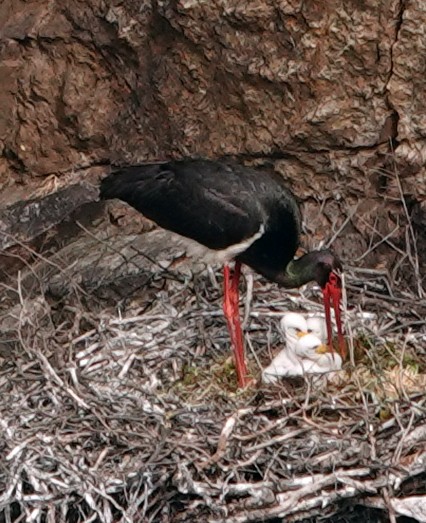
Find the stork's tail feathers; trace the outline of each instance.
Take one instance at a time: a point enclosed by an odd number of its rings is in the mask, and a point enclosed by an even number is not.
[[[100,186],[100,199],[112,199],[116,198],[121,199],[125,193],[129,191],[129,184],[132,182],[134,185],[135,178],[134,174],[127,172],[124,170],[120,170],[112,173],[102,180]]]

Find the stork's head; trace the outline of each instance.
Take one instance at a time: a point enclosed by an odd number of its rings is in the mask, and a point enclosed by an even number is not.
[[[334,274],[338,277],[342,270],[342,265],[339,258],[330,250],[326,249],[326,250],[315,251],[309,254],[313,255],[315,259],[314,272],[314,278],[323,290],[327,284],[330,280],[330,275]]]

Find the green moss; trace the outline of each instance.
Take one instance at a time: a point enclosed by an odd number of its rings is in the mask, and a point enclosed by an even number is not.
[[[225,357],[216,359],[210,367],[199,366],[191,364],[184,367],[181,379],[174,383],[171,390],[181,396],[187,401],[204,399],[218,399],[219,397],[240,396],[247,393],[245,389],[240,389],[238,386],[235,366],[231,358]]]

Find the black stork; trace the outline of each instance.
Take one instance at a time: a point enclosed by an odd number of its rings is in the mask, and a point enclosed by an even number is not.
[[[294,260],[299,243],[301,220],[299,210],[293,195],[286,187],[281,176],[274,172],[262,172],[236,163],[203,159],[184,159],[176,161],[136,165],[122,168],[102,180],[100,190],[101,199],[117,198],[127,203],[162,227],[189,239],[210,255],[208,259],[224,263],[224,301],[223,308],[232,342],[239,385],[243,387],[248,381],[242,332],[239,315],[239,281],[242,263],[247,265],[268,279],[286,288],[295,288],[315,280],[321,287],[323,294],[329,344],[332,348],[332,335],[330,303],[333,303],[338,333],[339,351],[345,356],[345,345],[340,316],[341,282],[340,276],[341,264],[337,257],[329,250],[312,251]],[[235,259],[233,274],[228,263]]]

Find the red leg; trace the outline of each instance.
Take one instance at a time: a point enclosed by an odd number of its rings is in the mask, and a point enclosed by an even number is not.
[[[335,313],[336,323],[337,327],[338,341],[339,351],[342,359],[346,359],[346,354],[347,352],[345,339],[343,333],[342,323],[341,318],[340,305],[342,294],[341,288],[334,286],[331,290],[331,294],[333,301],[333,306]]]
[[[247,385],[247,372],[244,345],[244,339],[240,321],[239,300],[239,283],[241,272],[241,262],[235,261],[234,272],[231,281],[231,298],[233,305],[233,321],[236,339],[236,349],[238,353],[242,376],[243,376],[243,386]]]
[[[223,309],[227,322],[233,348],[236,368],[239,386],[244,387],[247,383],[247,372],[244,351],[243,337],[242,332],[239,315],[239,280],[241,269],[241,264],[236,261],[234,275],[231,277],[229,265],[224,265],[224,302]]]
[[[328,344],[331,350],[333,351],[332,329],[331,318],[330,292],[327,284],[323,291],[323,297],[325,313],[326,326],[327,330]]]
[[[329,346],[333,351],[332,338],[331,311],[331,301],[333,305],[338,334],[338,341],[339,351],[342,359],[346,359],[346,345],[343,333],[340,310],[340,305],[342,294],[340,280],[337,279],[336,275],[332,274],[331,273],[329,281],[323,289],[324,307],[325,308],[328,342]]]

